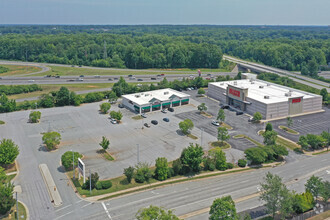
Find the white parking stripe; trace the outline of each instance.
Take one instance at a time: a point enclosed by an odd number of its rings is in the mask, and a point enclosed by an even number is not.
[[[102,205],[105,210],[105,211],[109,218],[110,219],[112,220],[112,218],[108,210],[107,209],[107,208],[104,203],[103,201],[102,204]]]

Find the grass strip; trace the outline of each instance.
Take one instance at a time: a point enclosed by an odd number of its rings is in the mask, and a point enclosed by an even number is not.
[[[227,149],[231,147],[231,145],[226,142],[216,141],[215,142],[211,142],[211,146],[214,147],[220,147],[222,149]]]
[[[5,124],[5,122],[1,120],[0,121],[0,125]]]
[[[230,130],[234,129],[229,125],[223,122],[219,125],[222,127],[224,127],[229,130]]]
[[[315,152],[317,153],[312,153],[312,155],[317,155],[321,154],[328,153],[330,152],[329,150],[323,150],[325,151]]]
[[[5,220],[15,220],[17,219],[16,212],[16,202],[15,204],[11,209],[7,215],[1,216],[0,215],[0,219]],[[18,202],[19,219],[22,220],[28,219],[27,218],[26,210],[25,207],[21,204],[23,203]]]
[[[296,131],[285,126],[279,126],[280,129],[285,131],[286,132],[292,134],[297,135],[300,133]]]
[[[191,137],[189,138],[196,140],[199,138],[197,137],[196,136],[191,134],[187,134],[187,137]]]
[[[276,143],[280,145],[282,145],[292,150],[294,150],[296,148],[301,148],[300,145],[297,144],[282,137],[278,135],[277,138]]]
[[[135,115],[137,116],[133,116],[132,119],[137,120],[143,119],[144,118],[140,115]]]

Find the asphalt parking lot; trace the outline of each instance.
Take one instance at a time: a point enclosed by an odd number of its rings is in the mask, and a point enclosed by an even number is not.
[[[292,140],[296,142],[299,140],[299,136],[309,134],[320,134],[324,131],[328,131],[328,128],[330,131],[330,109],[328,108],[324,108],[325,111],[320,113],[313,114],[300,116],[292,118],[293,122],[293,124],[290,128],[300,133],[297,135],[290,134],[278,128],[279,125],[287,126],[287,119],[283,119],[270,122],[273,124],[274,131],[275,129],[280,135]]]

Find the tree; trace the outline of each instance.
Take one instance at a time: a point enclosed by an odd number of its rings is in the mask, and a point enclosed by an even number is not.
[[[241,167],[246,167],[247,161],[244,159],[239,159],[238,162],[238,166]]]
[[[330,182],[328,181],[324,181],[322,187],[320,191],[320,195],[323,199],[323,201],[327,202],[330,198]]]
[[[5,184],[0,184],[0,214],[3,215],[9,212],[9,210],[13,207],[15,203],[15,199],[13,197],[13,193],[14,185],[11,183],[3,183]]]
[[[110,142],[105,136],[102,136],[102,141],[98,144],[103,148],[104,152],[108,149]]]
[[[155,175],[156,179],[157,179],[161,181],[165,180],[167,179],[168,171],[169,167],[168,169],[168,163],[166,158],[164,157],[160,157],[156,159],[156,166]]]
[[[197,106],[199,107],[197,107],[200,112],[201,113],[207,111],[207,105],[206,107],[205,103],[201,103],[201,104]]]
[[[130,166],[129,167],[124,169],[124,175],[126,176],[128,183],[131,183],[131,181],[134,175],[134,169],[135,171],[134,167]]]
[[[217,120],[220,120],[221,121],[221,125],[225,120],[225,113],[223,109],[221,109],[218,111]]]
[[[56,146],[60,144],[61,136],[58,132],[48,132],[44,134],[42,138],[43,143],[45,144],[48,150],[52,150],[56,148]]]
[[[253,118],[254,121],[259,122],[262,118],[262,116],[260,112],[255,112]]]
[[[195,144],[195,146],[191,143],[189,147],[183,149],[180,159],[182,163],[183,166],[187,167],[187,170],[190,171],[199,172],[200,170],[200,164],[202,163],[204,152],[203,153],[203,148],[197,144]]]
[[[111,106],[110,103],[104,102],[106,103],[102,103],[100,106],[100,111],[104,114],[108,114],[106,113],[110,110]]]
[[[313,195],[309,192],[305,192],[305,193],[298,194],[294,193],[293,198],[293,211],[296,213],[303,213],[313,208],[315,202],[314,201]]]
[[[150,205],[148,208],[143,208],[139,210],[136,214],[136,216],[137,220],[179,220],[179,218],[173,214],[171,210],[167,211],[159,207]]]
[[[29,116],[29,119],[31,123],[35,123],[39,122],[39,120],[41,117],[41,112],[39,111],[32,111]]]
[[[215,168],[222,171],[227,169],[226,157],[224,151],[223,153],[222,149],[217,147],[217,148],[212,149],[209,151],[209,155],[211,159],[214,163],[215,164]]]
[[[123,116],[123,115],[120,111],[116,112],[117,111],[111,111],[110,113],[110,117],[117,120],[117,121],[121,121],[121,120]]]
[[[246,158],[251,161],[252,164],[260,164],[266,161],[267,155],[267,154],[264,150],[259,147],[253,147],[255,148],[250,148],[245,150],[244,153],[246,154]]]
[[[330,133],[325,131],[324,130],[321,134],[321,136],[325,141],[325,142],[327,149],[328,150],[330,143]]]
[[[189,119],[185,119],[185,120],[180,122],[179,125],[180,130],[185,134],[191,133],[189,132],[193,129],[194,125],[193,122]]]
[[[293,125],[293,121],[291,117],[287,117],[287,126],[290,127]]]
[[[293,199],[292,195],[286,187],[282,182],[282,179],[278,176],[268,172],[264,178],[264,182],[262,183],[261,184],[261,192],[260,199],[263,200],[268,211],[272,216],[274,218],[277,211],[280,211],[282,216],[285,217],[290,213],[292,212],[292,207]]]
[[[311,192],[314,197],[317,198],[319,196],[323,186],[322,179],[319,177],[317,177],[313,175],[313,176],[309,178],[311,179],[308,179],[306,184],[305,185],[306,191],[307,191]]]
[[[307,66],[309,73],[309,75],[313,77],[313,76],[317,76],[317,73],[319,68],[318,64],[315,59],[311,59],[313,60],[309,60]]]
[[[78,158],[82,158],[82,156],[81,154],[77,152],[68,151],[64,153],[61,157],[61,162],[65,169],[68,170],[72,169],[73,167],[73,160],[74,162],[74,166],[77,167],[78,165]]]
[[[148,164],[146,163],[140,163],[142,162],[138,163],[135,169],[136,170],[135,177],[135,182],[140,183],[149,182],[149,180],[152,176],[152,173],[150,169]]]
[[[224,127],[218,127],[218,131],[217,138],[219,142],[221,139],[221,143],[223,146],[223,142],[229,139],[230,137],[228,134],[228,130]]]
[[[2,184],[6,182],[7,178],[7,176],[5,172],[5,169],[0,166],[0,184]]]
[[[320,90],[320,94],[322,97],[323,102],[326,102],[328,99],[328,93],[326,88],[324,88]]]
[[[313,149],[317,149],[325,145],[327,141],[328,140],[325,140],[322,136],[318,135],[311,134],[307,134],[306,137],[307,142],[309,146]]]
[[[15,160],[19,153],[19,149],[17,145],[10,139],[2,139],[0,143],[0,165],[6,165],[13,164]]]
[[[108,98],[110,103],[115,103],[116,102],[118,98],[115,92],[113,91],[112,91],[108,94]]]
[[[264,138],[264,142],[263,143],[268,146],[271,145],[275,145],[277,137],[277,132],[273,131],[266,131],[262,134]]]
[[[183,166],[181,161],[179,157],[178,159],[174,160],[172,164],[173,172],[174,172],[174,176],[175,176],[181,173],[182,169]]]
[[[265,128],[265,132],[269,131],[273,131],[273,127],[271,123],[267,123]]]
[[[219,198],[218,198],[214,200],[209,212],[210,216],[209,219],[212,220],[217,220],[221,219],[228,220],[238,220],[239,218],[237,214],[235,204],[231,197],[232,196],[227,196]]]
[[[205,90],[203,88],[199,88],[197,93],[200,95],[204,95],[205,94]]]
[[[91,189],[94,189],[95,188],[97,183],[99,180],[99,176],[97,172],[93,173],[91,173],[91,176],[87,178],[89,179],[83,184],[82,188],[86,190],[89,190],[90,189],[90,185],[91,185]]]
[[[59,91],[56,94],[55,100],[56,106],[65,106],[70,104],[70,94],[69,90],[65,87],[61,87]]]

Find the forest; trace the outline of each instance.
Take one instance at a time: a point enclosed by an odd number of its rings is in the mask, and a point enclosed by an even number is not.
[[[122,68],[213,68],[218,68],[223,53],[241,58],[292,71],[300,71],[304,74],[316,76],[319,65],[327,65],[330,61],[330,27],[276,26],[228,26],[194,25],[187,26],[175,25],[147,25],[125,26],[79,26],[27,25],[21,26],[5,25],[0,27],[0,59],[21,60],[79,65],[85,65]]]

